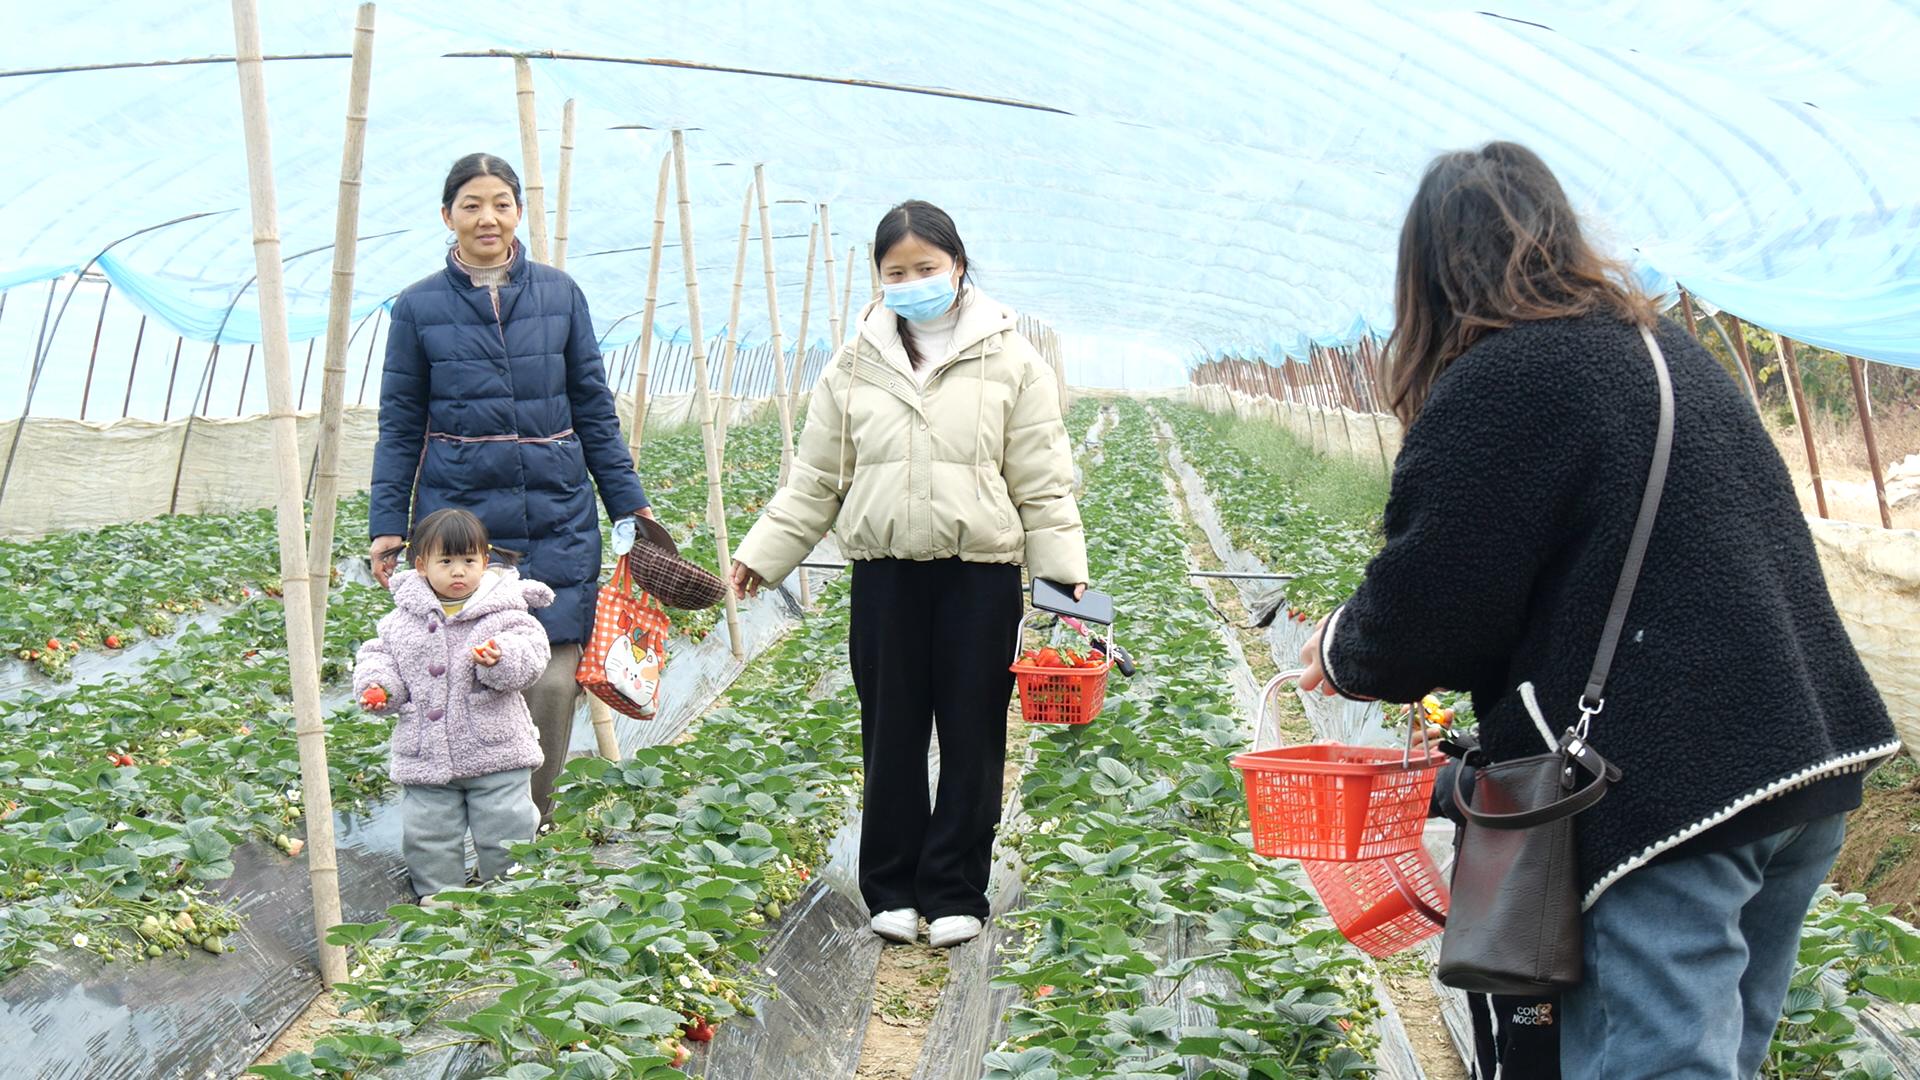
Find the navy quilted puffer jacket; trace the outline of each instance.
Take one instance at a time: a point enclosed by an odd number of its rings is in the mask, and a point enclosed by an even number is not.
[[[611,516],[627,516],[648,505],[619,426],[584,295],[567,273],[532,261],[518,246],[507,283],[498,289],[498,314],[488,288],[477,285],[453,263],[405,289],[394,302],[384,371],[371,493],[370,536],[409,535],[411,523],[447,506],[468,509],[485,522],[495,546],[521,552],[520,574],[554,589],[555,602],[535,612],[554,643],[584,642],[590,634],[601,559],[601,538],[590,473]]]

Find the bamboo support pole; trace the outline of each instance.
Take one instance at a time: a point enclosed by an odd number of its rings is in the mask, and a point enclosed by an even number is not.
[[[784,487],[790,474],[793,452],[792,403],[786,392],[788,380],[778,301],[770,209],[767,199],[764,164],[756,164],[754,170],[755,189],[757,194],[761,240],[761,248],[770,323],[773,370],[772,396],[776,398],[781,428],[781,464],[778,484]]]
[[[1811,427],[1811,417],[1801,384],[1794,343],[1788,338],[1775,333],[1775,340],[1783,365],[1809,465],[1810,475],[1818,513],[1821,518],[1829,517],[1818,456]]]
[[[554,268],[565,269],[568,239],[570,196],[575,124],[575,99],[569,98],[564,102],[557,189],[556,211],[552,251]]]
[[[1742,321],[1729,313],[1728,316],[1732,323],[1731,341],[1736,357],[1745,377],[1746,386],[1756,408],[1760,405],[1757,389],[1758,384],[1750,355],[1750,351]]]
[[[821,238],[825,246],[826,298],[832,341],[829,351],[830,357],[836,353],[844,342],[841,309],[835,293],[835,247],[830,222],[830,206],[822,202],[819,208]]]
[[[1369,374],[1369,409],[1384,476],[1391,477],[1392,465],[1384,444],[1382,411],[1377,396],[1377,388],[1372,385],[1372,373],[1377,369],[1378,355],[1370,343],[1363,343],[1362,351],[1363,361]]]
[[[708,484],[708,517],[715,536],[718,565],[723,576],[729,573],[732,564],[721,484],[721,466],[709,397],[706,348],[701,326],[691,209],[687,180],[684,132],[676,128],[672,133],[674,168],[678,201],[680,235],[696,387],[696,405],[702,428]],[[731,650],[735,659],[745,659],[745,650],[741,635],[737,599],[729,587],[724,594],[725,613]]]
[[[129,415],[131,398],[147,320],[147,316],[142,314],[136,334],[136,342],[133,350],[123,404],[121,418],[125,419]]]
[[[104,321],[112,291],[112,284],[110,280],[104,289],[83,387],[83,394],[79,412],[79,420],[85,420],[96,363],[104,325]]]
[[[840,322],[843,330],[848,337],[857,335],[857,328],[851,324],[851,291],[855,258],[857,247],[850,245],[848,252],[841,298]]]
[[[749,230],[754,208],[754,187],[750,182],[744,193],[730,302],[722,364],[719,413],[715,421],[718,443],[723,465],[734,406],[734,384],[740,344],[739,323],[748,250]]]
[[[237,69],[245,130],[261,323],[278,489],[277,517],[288,652],[298,740],[310,881],[314,905],[316,941],[323,983],[331,987],[346,978],[345,949],[326,941],[328,930],[342,921],[333,830],[333,812],[317,666],[313,644],[296,422],[292,401],[285,303],[265,85],[255,0],[233,0]]]
[[[540,165],[536,110],[530,64],[525,56],[515,55],[514,60],[519,126],[522,151],[522,177],[526,204],[525,218],[528,225],[532,260],[543,263],[549,262],[548,229],[545,213],[545,192]]]
[[[797,408],[803,372],[809,365],[809,328],[813,297],[815,267],[820,227],[818,222],[810,223],[799,328],[789,385],[785,388],[789,420]],[[810,574],[803,568],[798,571],[798,600],[802,610],[811,606]],[[783,472],[783,484],[787,475]]]
[[[630,450],[634,465],[638,469],[647,411],[647,392],[651,360],[653,331],[656,314],[662,250],[664,239],[669,180],[672,156],[671,152],[663,155],[657,185],[653,231],[650,249],[647,293],[642,313],[643,323],[638,347],[634,385],[634,408]]]
[[[797,410],[803,374],[809,363],[809,335],[812,306],[819,226],[817,222],[810,225],[798,336],[795,346],[795,358],[788,390],[791,410]]]
[[[878,300],[881,295],[881,282],[877,263],[875,259],[872,244],[867,244],[866,249],[866,261],[870,271],[871,300]]]
[[[346,350],[349,341],[370,88],[376,5],[364,2],[358,10],[354,38],[337,205],[318,436],[314,464],[313,519],[308,551],[309,592],[311,596],[314,655],[316,662],[324,662],[326,617],[333,566],[332,557],[340,473],[339,461],[346,375]]]
[[[1848,356],[1848,364],[1856,400],[1856,406],[1861,422],[1877,499],[1879,514],[1883,528],[1891,529],[1893,525],[1890,507],[1887,496],[1863,362],[1857,356]]]
[[[1694,307],[1691,296],[1683,286],[1678,290],[1682,312],[1687,330],[1695,339],[1699,341],[1699,334]]]

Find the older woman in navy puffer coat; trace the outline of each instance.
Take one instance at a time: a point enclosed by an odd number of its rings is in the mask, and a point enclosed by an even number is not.
[[[611,516],[652,515],[619,427],[584,295],[567,273],[531,261],[513,238],[522,208],[520,181],[506,161],[476,153],[456,162],[443,187],[442,218],[456,238],[445,268],[406,288],[394,302],[382,386],[370,505],[371,556],[375,574],[384,586],[413,523],[442,507],[464,508],[481,518],[497,547],[520,552],[519,573],[552,588],[556,600],[535,613],[552,641],[551,661],[525,696],[540,735],[545,762],[532,776],[532,796],[544,820],[550,820],[552,786],[566,759],[577,695],[574,674],[591,629],[602,555],[594,484]]]

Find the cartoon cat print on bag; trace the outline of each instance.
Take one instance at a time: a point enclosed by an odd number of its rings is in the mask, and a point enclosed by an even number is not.
[[[654,714],[660,681],[661,663],[656,653],[642,641],[645,632],[637,628],[628,635],[614,637],[604,658],[607,683],[650,716]]]

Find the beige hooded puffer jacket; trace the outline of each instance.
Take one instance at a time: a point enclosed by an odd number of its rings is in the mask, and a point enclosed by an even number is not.
[[[816,385],[789,477],[734,556],[768,582],[783,581],[833,526],[842,552],[849,560],[960,558],[974,563],[1026,563],[1032,575],[1069,585],[1088,581],[1085,540],[1073,490],[1073,463],[1053,373],[1017,328],[1014,312],[969,285],[962,294],[951,356],[924,358],[932,367],[922,388],[917,382],[893,313],[875,300],[861,313],[856,340],[841,348]]]

